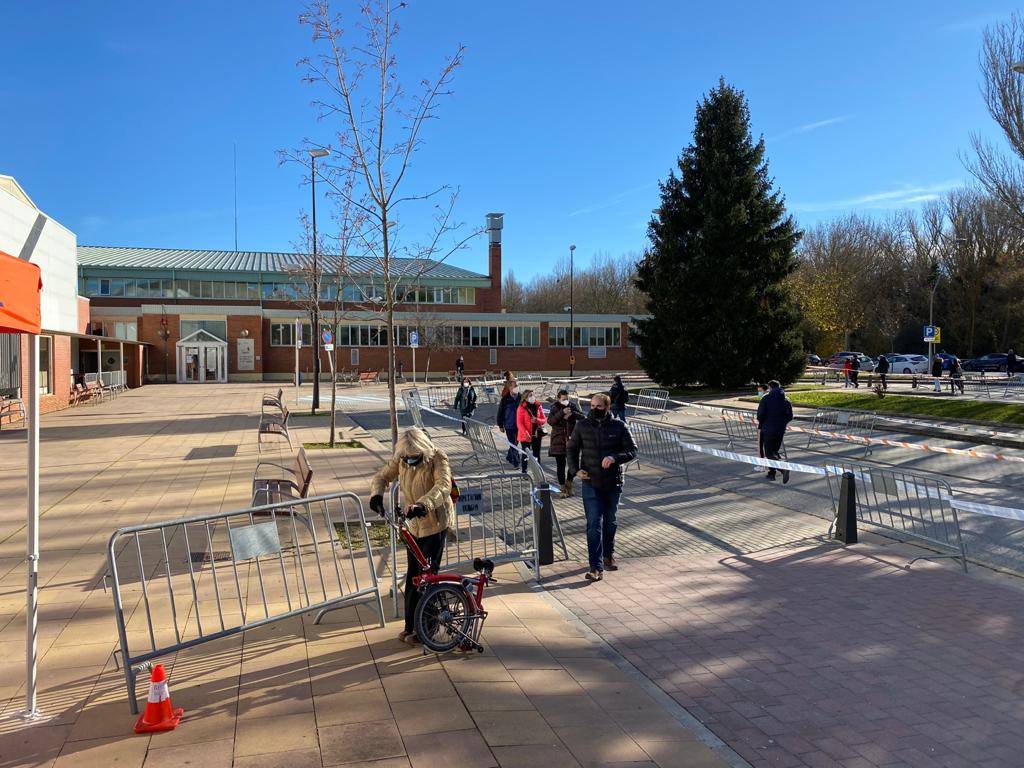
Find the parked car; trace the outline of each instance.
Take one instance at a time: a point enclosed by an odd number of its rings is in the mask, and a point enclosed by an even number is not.
[[[960,359],[953,355],[944,352],[940,352],[935,355],[942,360],[942,370],[946,371],[950,370],[952,361]]]
[[[909,374],[928,374],[928,356],[908,354],[893,354],[891,353],[884,356],[890,361],[890,373]]]
[[[823,363],[822,359],[817,355],[812,353],[807,355],[806,364],[810,366],[821,366]]]
[[[848,358],[857,358],[860,363],[860,372],[873,371],[875,367],[875,361],[871,358],[861,352],[855,352],[843,351],[835,354],[829,359],[828,364],[831,367],[842,368]]]
[[[1007,368],[1007,354],[1003,353],[991,353],[962,362],[963,370],[974,372],[1006,372]]]

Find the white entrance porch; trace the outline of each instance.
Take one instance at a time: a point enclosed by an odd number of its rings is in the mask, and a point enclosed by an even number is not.
[[[201,328],[177,342],[176,347],[177,383],[227,382],[227,342]]]

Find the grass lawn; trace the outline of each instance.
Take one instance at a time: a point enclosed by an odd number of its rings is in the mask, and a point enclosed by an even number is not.
[[[676,399],[699,398],[708,398],[732,396],[747,394],[752,394],[756,391],[756,387],[752,385],[746,388],[736,389],[726,389],[707,387],[693,387],[673,388],[668,390],[670,398]],[[786,388],[786,392],[795,391],[820,389],[820,385],[812,382],[794,384]],[[628,392],[635,393],[639,392],[640,388],[630,388]]]
[[[362,526],[357,523],[334,523],[341,544],[347,547],[351,538],[352,549],[361,549],[364,545]],[[371,523],[367,527],[371,547],[382,547],[390,545],[390,528],[384,523]]]
[[[794,405],[813,407],[820,406],[889,413],[924,416],[941,419],[958,419],[997,422],[1012,424],[1024,424],[1024,405],[1004,402],[976,400],[960,397],[955,399],[912,396],[888,395],[881,399],[872,393],[794,391],[787,389],[787,394]]]
[[[344,449],[363,448],[364,446],[359,440],[339,440],[335,441],[334,449]],[[333,449],[328,442],[304,442],[302,446],[308,450],[312,450]]]

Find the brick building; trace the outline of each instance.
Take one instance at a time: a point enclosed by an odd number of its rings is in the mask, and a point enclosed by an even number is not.
[[[91,332],[148,344],[147,378],[153,381],[291,380],[296,365],[296,330],[301,327],[300,370],[312,371],[309,257],[305,254],[78,246],[79,292],[91,301]],[[567,372],[572,338],[577,371],[614,371],[638,369],[637,350],[628,342],[628,315],[542,315],[505,313],[502,304],[502,214],[487,215],[488,271],[484,274],[425,259],[393,259],[392,268],[399,303],[396,310],[396,364],[410,374],[414,365],[409,333],[418,330],[421,339],[415,364],[422,373],[429,357],[432,372],[451,370],[456,356],[463,355],[467,371],[499,370]],[[337,318],[336,360],[339,369],[387,369],[387,335],[381,312],[382,276],[374,259],[355,259],[342,269],[329,257],[323,259],[320,293],[323,324]],[[328,370],[326,352],[321,365]]]

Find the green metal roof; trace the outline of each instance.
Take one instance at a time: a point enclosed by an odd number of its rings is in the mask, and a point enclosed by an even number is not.
[[[200,250],[92,246],[78,245],[77,260],[80,267],[168,270],[200,270],[205,271],[287,273],[310,262],[310,255],[294,253]],[[425,278],[460,279],[489,279],[487,276],[445,263],[422,259],[392,258],[392,273],[395,277],[419,275]],[[374,258],[358,258],[349,260],[347,273],[369,277],[381,274],[380,264]],[[328,254],[323,259],[325,272],[333,272],[335,260]]]

